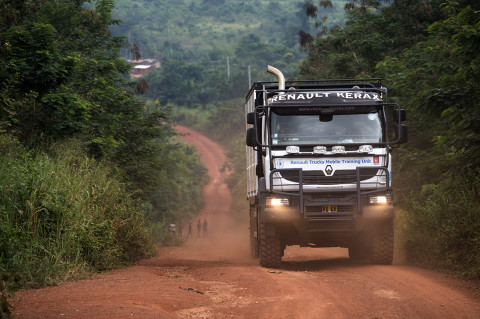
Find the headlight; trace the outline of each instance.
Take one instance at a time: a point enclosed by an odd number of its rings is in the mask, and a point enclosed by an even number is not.
[[[374,196],[370,197],[369,202],[371,204],[388,204],[390,201],[390,196],[382,195],[380,196]]]
[[[288,206],[290,205],[289,200],[288,198],[267,198],[266,201],[266,206],[269,207],[283,207]]]

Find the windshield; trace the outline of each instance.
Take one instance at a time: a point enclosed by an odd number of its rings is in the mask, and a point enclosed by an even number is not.
[[[362,143],[371,144],[383,142],[382,125],[378,112],[364,114],[335,114],[330,122],[321,122],[318,115],[280,115],[273,113],[271,118],[272,138],[272,145],[301,145],[314,144],[318,145],[325,144],[352,143]]]

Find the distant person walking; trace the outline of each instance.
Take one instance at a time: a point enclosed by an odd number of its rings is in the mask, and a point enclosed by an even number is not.
[[[203,235],[205,238],[208,234],[208,230],[207,232],[208,226],[208,224],[206,218],[203,223]]]
[[[176,229],[176,225],[172,222],[170,222],[170,224],[168,226],[168,230],[170,233],[170,234],[172,237],[175,236]]]
[[[200,237],[202,225],[201,223],[201,219],[199,219],[197,225],[197,236]]]
[[[183,224],[181,223],[179,223],[178,228],[178,235],[181,239],[183,236]]]
[[[192,226],[191,222],[189,222],[188,229],[188,235],[186,236],[191,237],[192,237]]]

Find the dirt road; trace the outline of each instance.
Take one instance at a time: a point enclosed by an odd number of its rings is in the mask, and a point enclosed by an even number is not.
[[[194,219],[194,236],[188,240],[185,246],[160,249],[158,257],[138,262],[135,266],[98,275],[93,279],[42,289],[18,292],[13,302],[16,307],[17,318],[297,318],[480,318],[480,294],[472,283],[451,279],[444,275],[399,264],[388,266],[354,264],[348,260],[346,249],[319,249],[287,247],[284,266],[280,269],[273,270],[259,267],[257,261],[249,258],[247,226],[232,224],[229,210],[231,198],[219,171],[225,159],[220,146],[186,128],[178,127],[178,132],[190,134],[183,139],[196,146],[209,170],[210,182],[204,190],[205,205],[200,215],[202,221],[206,218],[209,224],[208,237],[197,237]]]

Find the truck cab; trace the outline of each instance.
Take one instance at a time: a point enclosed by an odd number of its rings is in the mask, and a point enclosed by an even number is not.
[[[269,71],[279,78],[279,82],[257,82],[253,84],[246,98],[245,110],[246,116],[247,195],[250,205],[250,244],[252,255],[259,258],[262,266],[275,268],[280,266],[284,250],[288,245],[299,245],[303,247],[347,247],[351,258],[368,260],[378,264],[390,264],[393,257],[393,245],[394,197],[391,183],[392,149],[407,141],[407,127],[402,123],[405,119],[405,111],[396,104],[387,102],[387,89],[382,86],[381,79],[343,79],[285,82],[280,71],[269,66]]]

